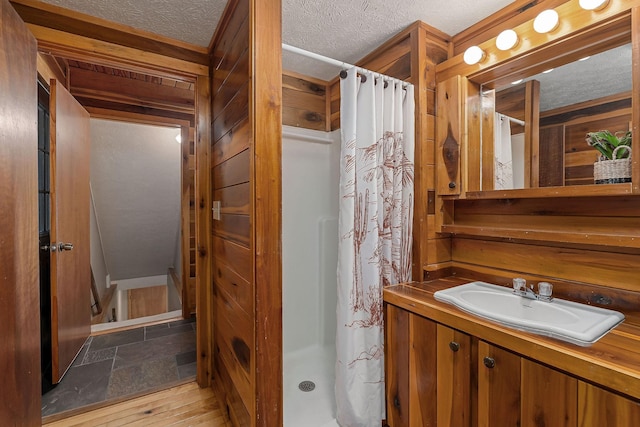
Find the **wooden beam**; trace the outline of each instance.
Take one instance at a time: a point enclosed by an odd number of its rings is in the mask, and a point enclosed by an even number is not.
[[[211,186],[211,124],[210,81],[208,75],[197,78],[196,85],[196,109],[197,113],[196,136],[196,160],[195,183],[196,207],[196,294],[197,350],[198,358],[197,381],[201,387],[210,387],[213,369],[212,361],[213,347],[212,308],[213,304],[211,262],[211,199],[212,195]]]
[[[70,75],[70,90],[73,95],[80,98],[89,98],[133,105],[193,114],[195,104],[194,91],[170,86],[93,71],[79,68],[71,67],[69,71]]]
[[[208,65],[208,57],[206,48],[177,40],[110,21],[35,0],[11,0],[11,3],[24,22],[61,31],[75,35],[115,44],[203,65]]]
[[[281,0],[250,0],[250,40],[252,85],[249,116],[253,127],[253,193],[253,246],[255,253],[255,327],[256,356],[254,369],[255,381],[255,426],[279,426],[283,425],[282,340],[282,257],[281,245],[282,223],[282,118],[281,9]]]

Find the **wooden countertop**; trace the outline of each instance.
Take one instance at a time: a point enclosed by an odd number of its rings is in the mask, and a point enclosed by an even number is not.
[[[598,385],[640,400],[640,318],[636,315],[627,315],[624,321],[590,347],[583,347],[555,339],[516,330],[467,313],[452,305],[436,301],[433,296],[434,292],[473,281],[465,278],[451,277],[425,282],[416,282],[391,286],[384,289],[384,301],[414,313],[469,334],[518,354]]]

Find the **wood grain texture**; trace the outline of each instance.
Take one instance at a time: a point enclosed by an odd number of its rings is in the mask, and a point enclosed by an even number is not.
[[[438,404],[436,397],[437,393],[437,349],[435,345],[436,341],[437,326],[435,322],[420,316],[409,314],[409,335],[410,339],[409,354],[409,425],[413,427],[436,427]]]
[[[478,427],[489,427],[496,426],[513,427],[520,426],[520,409],[521,405],[520,392],[521,362],[520,357],[505,350],[482,341],[478,342],[478,353],[477,364],[478,378],[477,382],[478,386],[477,394],[478,404]],[[495,361],[495,366],[488,368],[484,362],[485,356]]]
[[[631,427],[636,426],[640,417],[640,402],[631,400],[624,397],[582,381],[578,381],[578,416],[577,425],[580,427]]]
[[[463,427],[472,425],[471,396],[471,362],[472,358],[471,339],[469,335],[442,325],[438,324],[437,331],[437,426],[456,426]]]
[[[224,406],[216,397],[211,389],[205,388],[199,388],[195,381],[161,391],[132,399],[60,420],[46,423],[44,427],[70,427],[127,426],[140,426],[151,425],[160,427],[171,426],[188,426],[230,427]]]
[[[450,80],[438,84],[437,91],[437,97],[438,111],[436,129],[436,156],[437,160],[436,181],[436,195],[459,195],[461,191],[461,164],[466,165],[467,156],[465,156],[466,146],[461,129],[465,121],[462,106],[465,98],[460,77],[454,76]],[[444,148],[446,144],[456,146],[458,155],[454,157],[446,155],[452,150]]]
[[[390,304],[385,304],[385,382],[386,404],[386,422],[393,427],[410,427],[411,403],[409,399],[410,393],[409,388],[410,380],[410,339],[409,312]]]
[[[3,244],[0,244],[0,286],[2,290],[0,301],[0,321],[3,326],[3,349],[0,353],[0,365],[3,371],[3,397],[0,401],[0,416],[7,425],[31,426],[40,424],[41,409],[39,285],[38,223],[37,150],[38,133],[37,124],[37,77],[36,62],[37,44],[7,0],[0,0],[0,48],[4,58],[0,62],[0,109],[4,118],[0,121],[0,185],[0,233]]]
[[[89,180],[90,132],[89,115],[64,87],[52,79],[50,89],[51,183],[51,241],[58,243],[59,250],[51,253],[51,297],[52,383],[58,383],[90,334],[91,313],[87,307],[90,303],[91,274],[90,269],[89,209],[90,197]],[[63,243],[71,243],[74,249],[62,251],[59,246]]]
[[[197,382],[202,388],[210,385],[213,368],[213,345],[215,338],[213,330],[213,291],[211,286],[212,280],[211,236],[212,230],[210,217],[212,204],[211,164],[211,97],[210,82],[207,77],[198,77],[196,81],[196,129],[195,154],[196,158],[195,169],[195,231],[194,229],[196,253],[195,265],[196,269],[195,274],[196,279],[197,347],[198,359]]]
[[[167,312],[167,285],[162,285],[160,286],[156,286],[144,288],[130,289],[127,291],[128,297],[128,318],[131,319],[159,314]]]
[[[44,26],[74,34],[112,43],[131,47],[205,65],[207,64],[206,50],[198,46],[134,28],[66,9],[32,0],[11,0],[12,4],[25,22]]]
[[[252,219],[253,227],[253,247],[255,251],[255,347],[256,353],[254,370],[256,402],[255,425],[265,427],[283,424],[282,347],[282,254],[281,248],[282,222],[281,208],[282,202],[282,51],[282,4],[280,0],[268,1],[250,0],[252,65],[252,90],[250,107],[253,129],[254,152],[253,163],[253,185],[254,211]]]
[[[521,401],[522,409],[522,427],[534,427],[547,426],[568,427],[577,425],[577,380],[567,375],[532,361],[522,358],[522,397]]]

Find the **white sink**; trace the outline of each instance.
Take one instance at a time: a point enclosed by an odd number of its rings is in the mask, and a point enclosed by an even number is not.
[[[551,302],[547,302],[525,298],[514,294],[510,288],[482,282],[472,282],[447,289],[435,292],[434,296],[436,300],[452,304],[465,311],[478,316],[513,328],[556,338],[582,346],[589,346],[598,340],[614,327],[624,320],[624,314],[615,311],[554,298]]]

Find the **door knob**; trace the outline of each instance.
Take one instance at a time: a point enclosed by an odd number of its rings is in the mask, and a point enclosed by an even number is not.
[[[452,341],[449,343],[449,347],[453,352],[457,352],[460,348],[460,344],[454,341]]]
[[[73,244],[71,243],[66,243],[60,242],[58,246],[58,249],[61,251],[65,251],[65,250],[69,251],[73,249]]]

